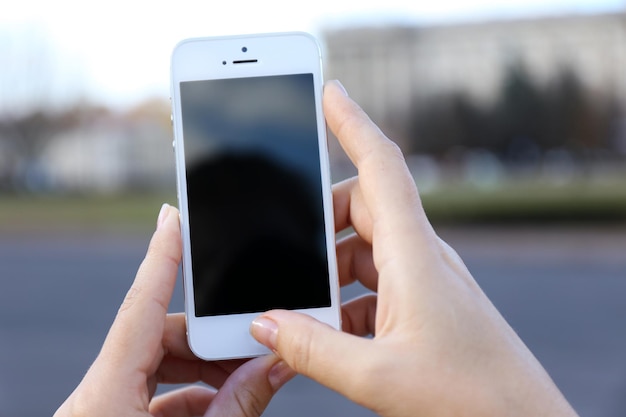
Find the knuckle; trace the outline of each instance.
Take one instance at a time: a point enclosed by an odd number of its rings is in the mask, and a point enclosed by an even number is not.
[[[267,402],[256,390],[251,388],[245,384],[244,384],[234,391],[234,399],[236,403],[241,411],[243,416],[248,417],[257,417],[261,416],[267,404]]]
[[[178,244],[169,240],[167,241],[153,240],[149,246],[146,254],[145,261],[152,262],[157,262],[167,264],[173,264],[171,265],[177,268],[181,260],[181,251]]]
[[[127,293],[117,313],[120,314],[131,308],[134,304],[141,291],[141,287],[135,284],[133,284]]]
[[[298,332],[297,336],[288,341],[289,351],[289,357],[285,358],[288,362],[290,367],[298,373],[306,375],[310,375],[310,365],[313,348],[314,339],[313,332]]]

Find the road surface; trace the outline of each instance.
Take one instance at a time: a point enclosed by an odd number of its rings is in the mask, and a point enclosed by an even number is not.
[[[443,229],[439,232],[462,256],[484,290],[544,365],[581,416],[608,417],[626,414],[626,227],[598,229]],[[36,417],[50,415],[78,383],[97,353],[108,328],[140,262],[148,242],[149,235],[97,234],[74,234],[0,236],[0,417]],[[275,397],[265,415],[279,417],[297,415],[301,417],[340,416],[364,417],[374,415],[303,377],[297,377]],[[182,293],[178,286],[170,310],[182,311]],[[344,299],[360,292],[360,288],[349,288],[343,293]]]

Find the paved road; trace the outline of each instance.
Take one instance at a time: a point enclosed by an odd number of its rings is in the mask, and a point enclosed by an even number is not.
[[[614,228],[610,230],[488,230],[456,229],[440,230],[440,234],[459,251],[485,291],[535,353],[582,416],[606,417],[626,414],[626,262],[626,229]],[[76,385],[96,354],[120,302],[130,284],[147,244],[148,236],[96,235],[67,236],[5,236],[0,238],[0,417],[32,417],[50,415]],[[363,417],[373,415],[301,376],[286,386],[273,401],[266,416],[344,416]],[[182,295],[178,287],[171,310],[182,310]],[[346,297],[360,292],[359,288],[348,288]]]

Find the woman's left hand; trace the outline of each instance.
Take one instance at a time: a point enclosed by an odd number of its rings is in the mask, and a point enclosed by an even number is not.
[[[157,223],[157,229],[152,238],[146,256],[137,273],[136,277],[121,306],[98,356],[80,384],[56,412],[55,417],[139,416],[188,417],[197,415],[260,416],[277,390],[296,374],[283,361],[272,355],[261,357],[248,361],[243,360],[208,362],[198,359],[190,350],[187,343],[185,319],[182,314],[167,315],[168,307],[174,288],[182,251],[178,210],[168,205],[163,205]],[[191,385],[153,398],[159,383],[189,384],[201,381],[210,386]]]

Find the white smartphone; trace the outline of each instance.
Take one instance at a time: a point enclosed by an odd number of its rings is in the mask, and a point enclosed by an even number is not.
[[[178,193],[183,243],[183,273],[188,340],[191,349],[198,357],[209,360],[250,357],[266,353],[267,349],[250,336],[249,327],[254,317],[270,309],[290,309],[306,313],[336,328],[340,328],[340,309],[331,185],[325,122],[321,106],[323,81],[320,47],[310,34],[296,32],[190,39],[180,42],[173,51],[171,65],[171,91]]]

